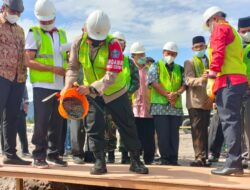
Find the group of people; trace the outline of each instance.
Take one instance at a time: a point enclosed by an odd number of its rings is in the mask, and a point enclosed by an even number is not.
[[[82,29],[82,33],[72,44],[67,41],[67,34],[63,29],[59,29],[55,26],[56,12],[55,6],[51,0],[36,0],[34,13],[39,22],[38,26],[31,27],[25,40],[23,29],[16,23],[24,9],[22,0],[4,0],[0,17],[0,85],[3,90],[0,96],[0,115],[3,115],[2,130],[4,155],[3,164],[28,165],[32,163],[22,159],[16,155],[16,137],[18,126],[18,119],[26,81],[28,66],[33,90],[34,112],[34,127],[32,142],[35,147],[32,153],[34,167],[43,169],[49,167],[48,162],[64,167],[68,165],[61,156],[67,130],[67,121],[62,118],[58,111],[58,101],[56,96],[44,101],[50,94],[58,93],[62,95],[78,81],[79,85],[77,90],[80,95],[85,95],[89,101],[89,113],[82,121],[69,121],[71,135],[77,148],[71,150],[76,163],[84,163],[84,157],[83,146],[86,132],[88,150],[93,155],[94,165],[89,172],[94,175],[98,175],[107,173],[105,154],[108,158],[108,162],[114,162],[116,145],[116,129],[120,134],[120,150],[122,154],[122,163],[130,163],[130,171],[140,174],[150,173],[145,164],[153,164],[157,143],[160,155],[159,165],[178,165],[179,139],[179,127],[181,126],[183,113],[181,94],[186,91],[187,108],[189,113],[195,158],[190,164],[191,166],[206,167],[210,165],[210,161],[218,159],[218,155],[208,144],[208,129],[212,107],[216,107],[219,126],[214,133],[219,138],[223,138],[228,150],[228,154],[224,168],[212,170],[212,174],[219,175],[243,175],[242,156],[242,144],[246,145],[247,149],[246,164],[249,159],[249,95],[248,84],[250,77],[250,17],[239,19],[238,32],[226,20],[226,13],[218,7],[212,7],[206,10],[203,16],[204,28],[211,33],[208,47],[204,36],[195,36],[192,41],[193,58],[184,62],[184,68],[175,62],[178,52],[178,45],[174,42],[166,42],[162,50],[162,59],[156,61],[150,57],[146,57],[146,51],[142,42],[134,42],[130,48],[130,57],[123,54],[126,47],[126,37],[120,32],[109,34],[111,27],[108,15],[101,10],[94,11],[89,15]],[[211,149],[211,157],[207,154]],[[143,163],[140,158],[143,153]],[[205,55],[208,48],[208,56]]]

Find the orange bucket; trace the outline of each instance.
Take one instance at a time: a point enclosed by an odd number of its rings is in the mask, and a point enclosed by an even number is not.
[[[89,104],[87,100],[86,96],[78,94],[76,86],[72,88],[69,88],[64,94],[60,96],[58,109],[61,116],[66,119],[79,120],[85,118],[86,114],[87,115],[89,108]]]

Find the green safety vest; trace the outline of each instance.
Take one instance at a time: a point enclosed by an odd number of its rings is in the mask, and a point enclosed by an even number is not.
[[[182,83],[181,84],[182,79],[181,68],[179,65],[175,64],[174,65],[173,72],[172,70],[171,77],[162,59],[155,64],[157,64],[159,77],[159,82],[163,87],[166,91],[171,92],[175,92],[181,87]],[[167,104],[168,102],[167,98],[158,93],[153,87],[151,90],[151,104]],[[182,108],[182,105],[181,96],[179,96],[176,101],[175,107],[178,108]]]
[[[123,72],[126,80],[127,87],[129,88],[131,81],[131,74],[130,67],[129,58],[128,56],[124,56],[123,68]]]
[[[89,57],[90,48],[88,43],[86,42],[88,34],[85,32],[82,39],[80,46],[79,53],[79,61],[82,65],[83,72],[84,76],[84,82],[83,80],[84,85],[88,86],[92,84],[94,82],[99,80],[105,76],[106,72],[106,67],[108,62],[109,52],[109,45],[113,38],[111,35],[107,35],[109,36],[107,37],[104,45],[100,47],[94,61],[94,63],[92,63]],[[126,79],[124,73],[125,72],[120,72],[117,76],[115,82],[104,91],[104,94],[108,96],[113,94],[119,91],[126,86]]]
[[[204,71],[206,68],[201,58],[200,58],[196,56],[194,56],[192,60],[193,60],[193,62],[195,70],[196,77],[201,77],[203,75]]]
[[[221,68],[221,72],[217,75],[220,76],[230,74],[239,74],[246,75],[246,66],[243,61],[243,47],[241,38],[237,32],[234,28],[230,26],[231,27],[235,37],[233,41],[229,44],[227,45],[225,49],[225,53],[224,62]],[[209,62],[210,60],[209,65],[210,65],[213,59],[212,55],[213,53],[213,49],[210,47],[208,48]],[[220,24],[229,25],[228,23],[227,23],[222,23]]]
[[[54,66],[54,54],[53,45],[51,39],[41,28],[42,27],[36,26],[38,27],[32,27],[31,29],[33,32],[36,43],[38,49],[34,60],[42,64],[53,66]],[[54,82],[54,75],[56,75],[52,72],[46,71],[33,70],[35,69],[30,69],[30,79],[31,83],[39,82],[52,83]],[[59,29],[58,34],[59,32],[60,44],[60,45],[68,43],[67,42],[66,33],[61,29]],[[68,64],[67,61],[67,54],[68,53],[65,52],[61,53],[63,58],[63,66],[66,70]]]
[[[246,69],[247,67],[246,72],[246,73],[248,80],[249,86],[250,84],[250,44],[249,44],[244,48],[243,55],[243,60],[246,65]]]

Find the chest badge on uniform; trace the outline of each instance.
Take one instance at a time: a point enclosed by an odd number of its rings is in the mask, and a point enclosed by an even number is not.
[[[116,49],[114,49],[111,53],[112,58],[116,59],[120,57],[120,51]]]

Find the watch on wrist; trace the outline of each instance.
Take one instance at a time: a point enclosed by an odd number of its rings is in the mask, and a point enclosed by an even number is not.
[[[97,92],[95,88],[91,86],[89,86],[90,93],[93,94],[97,94]]]

